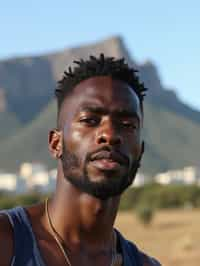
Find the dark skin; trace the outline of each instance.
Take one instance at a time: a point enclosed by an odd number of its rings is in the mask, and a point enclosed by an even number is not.
[[[52,222],[60,237],[60,241],[65,245],[72,265],[76,266],[81,265],[94,265],[101,266],[110,265],[111,261],[111,250],[113,242],[113,226],[116,216],[120,200],[120,196],[111,197],[105,200],[99,199],[80,190],[75,187],[65,178],[63,170],[61,158],[64,145],[79,158],[80,165],[77,171],[79,178],[81,178],[82,169],[87,153],[95,150],[102,146],[109,145],[115,147],[129,159],[129,166],[121,165],[117,165],[117,172],[121,175],[130,175],[130,164],[139,157],[141,149],[141,143],[140,134],[142,123],[142,114],[138,97],[128,84],[118,80],[114,80],[108,76],[101,77],[93,77],[79,83],[65,99],[62,105],[58,121],[59,127],[49,133],[49,149],[53,157],[58,160],[58,169],[57,184],[55,192],[53,196],[49,201],[49,211]],[[43,258],[46,264],[50,266],[56,265],[61,266],[66,265],[65,260],[53,237],[47,222],[47,218],[45,212],[44,203],[25,208],[28,214]],[[10,264],[13,253],[13,240],[12,229],[6,216],[0,216],[0,251],[1,265],[6,266]],[[91,162],[86,165],[90,181],[96,181],[101,182],[109,179],[110,171],[105,167],[113,167],[112,163],[105,161],[99,165]],[[146,257],[145,266],[152,265]]]

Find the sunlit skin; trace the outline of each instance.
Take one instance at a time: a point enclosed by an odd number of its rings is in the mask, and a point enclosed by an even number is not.
[[[79,178],[83,178],[83,168],[85,164],[90,181],[95,182],[109,181],[113,174],[117,179],[120,175],[129,177],[131,169],[131,164],[139,157],[141,150],[141,140],[140,136],[142,124],[142,113],[138,97],[131,87],[126,83],[118,80],[114,80],[108,76],[94,77],[83,81],[76,85],[71,93],[65,98],[60,111],[58,124],[58,128],[49,132],[49,149],[51,154],[58,162],[57,186],[54,194],[49,201],[49,211],[52,222],[65,246],[72,265],[102,265],[110,265],[111,259],[111,252],[113,226],[119,206],[120,196],[111,197],[106,200],[101,200],[78,189],[74,186],[65,178],[61,159],[64,144],[68,151],[72,152],[78,157],[80,166],[75,169],[71,169],[71,172]],[[48,265],[66,265],[63,257],[51,234],[44,211],[44,203],[27,208],[42,256]],[[117,150],[127,158],[129,164],[119,164],[111,160],[101,160],[85,162],[87,155],[106,145],[110,146]]]

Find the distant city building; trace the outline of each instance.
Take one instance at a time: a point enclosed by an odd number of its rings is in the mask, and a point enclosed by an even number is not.
[[[11,173],[5,173],[1,172],[0,175],[0,191],[5,191],[14,192],[16,190],[17,184],[17,176],[15,174]]]
[[[50,192],[54,191],[56,186],[57,171],[56,167],[55,169],[51,169],[48,174],[49,174],[49,188],[48,186],[49,192]]]
[[[150,182],[151,181],[150,177],[144,174],[145,173],[138,172],[136,175],[135,179],[132,185],[132,186],[137,187],[142,186]]]
[[[171,184],[184,184],[188,185],[195,184],[200,185],[200,168],[189,166],[191,167],[186,167],[182,169],[176,170],[171,170],[167,172],[158,174],[154,178],[156,182],[164,185]]]
[[[42,193],[46,193],[54,191],[56,185],[57,169],[52,169],[48,171],[45,165],[38,163],[31,163],[25,162],[20,166],[19,175],[12,173],[6,173],[0,170],[0,191],[5,191],[17,194],[22,194],[27,193],[31,191],[37,191]],[[185,185],[195,184],[200,185],[200,168],[191,166],[176,170],[172,170],[162,173],[157,174],[154,178],[153,181],[164,185],[171,184],[187,184]],[[132,186],[142,186],[152,181],[150,177],[140,172],[137,174]]]
[[[32,175],[33,171],[33,167],[31,163],[25,162],[26,163],[22,163],[20,167],[19,174],[21,177],[25,179],[30,177]]]
[[[41,192],[48,192],[49,190],[49,175],[45,165],[44,165],[40,163],[30,163],[26,162],[21,165],[19,173],[20,177],[20,179],[24,179],[26,183],[26,190],[29,191],[35,190]]]

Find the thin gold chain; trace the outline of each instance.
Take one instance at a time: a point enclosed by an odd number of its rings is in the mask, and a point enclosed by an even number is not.
[[[48,208],[48,197],[45,201],[45,212],[47,219],[50,230],[51,228],[52,235],[58,246],[63,254],[63,255],[68,266],[72,266],[72,265],[68,256],[63,246],[58,237],[58,234],[53,225],[51,220]],[[111,266],[116,265],[114,264],[117,256],[116,247],[116,235],[114,231],[113,234],[113,244],[112,251]],[[118,261],[119,261],[118,257],[117,260]],[[120,264],[117,265],[121,265],[121,262]]]
[[[55,231],[57,230],[55,230],[50,217],[48,207],[48,197],[45,202],[45,212],[48,222],[50,228],[52,233],[53,238],[54,238],[58,245],[61,251],[62,252],[66,262],[68,266],[72,266],[72,265],[69,258],[62,245],[60,241],[57,236],[58,233]]]

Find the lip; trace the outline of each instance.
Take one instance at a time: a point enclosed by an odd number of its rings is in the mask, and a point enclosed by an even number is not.
[[[97,168],[101,170],[108,171],[116,171],[120,169],[121,168],[121,164],[119,162],[111,160],[112,159],[107,159],[103,158],[101,159],[97,159],[90,162]]]
[[[115,164],[120,165],[127,165],[127,160],[118,152],[102,150],[102,151],[99,152],[94,154],[91,156],[91,160],[92,162],[97,161],[102,161],[102,163],[113,165]]]

